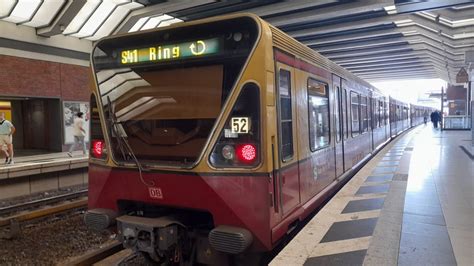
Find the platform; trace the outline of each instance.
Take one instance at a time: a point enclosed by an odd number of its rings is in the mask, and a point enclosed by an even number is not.
[[[0,199],[16,197],[21,196],[68,187],[87,184],[88,178],[87,174],[88,160],[87,156],[82,155],[82,152],[74,152],[73,157],[70,157],[65,153],[51,153],[39,155],[14,157],[15,164],[11,165],[3,164],[3,158],[0,164]]]
[[[472,156],[474,150],[471,145],[469,131],[441,131],[422,125],[400,136],[385,147],[352,178],[308,223],[286,247],[274,259],[269,265],[442,265],[474,265],[474,162]]]

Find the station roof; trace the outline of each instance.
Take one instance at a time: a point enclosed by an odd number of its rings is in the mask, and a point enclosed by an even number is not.
[[[301,42],[305,44],[357,75],[369,81],[417,78],[441,78],[453,84],[460,67],[466,67],[465,52],[474,49],[474,2],[463,0],[437,1],[389,0],[372,1],[298,0],[287,1],[275,0],[248,1],[240,0],[217,1],[211,0],[62,0],[2,0],[0,12],[0,30],[0,53],[17,49],[87,61],[93,43],[104,36],[166,26],[174,23],[236,12],[248,12],[255,13]]]

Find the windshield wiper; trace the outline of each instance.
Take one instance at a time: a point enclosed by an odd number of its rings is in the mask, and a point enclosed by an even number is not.
[[[116,136],[118,141],[117,142],[120,150],[121,150],[123,158],[126,160],[129,158],[133,159],[138,169],[141,182],[147,186],[154,186],[154,182],[148,183],[144,180],[142,174],[143,168],[128,142],[128,140],[121,134],[124,132],[118,130],[117,125],[119,124],[115,115],[115,111],[112,107],[111,101],[109,96],[107,96],[108,109],[109,113],[109,123],[111,124],[111,128],[113,132]]]
[[[116,126],[117,124],[116,118],[113,108],[112,110],[112,106],[109,95],[108,97],[107,95],[107,107],[109,114],[108,119],[109,125],[113,134],[115,135],[118,141],[117,142],[118,147],[122,154],[122,156],[124,160],[128,160],[132,159],[132,158],[131,154],[127,152],[125,147],[124,146],[124,142],[127,142],[123,138],[122,134],[118,130]]]

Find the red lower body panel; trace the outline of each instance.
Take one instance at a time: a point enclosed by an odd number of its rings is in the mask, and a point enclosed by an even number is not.
[[[269,179],[267,175],[208,175],[173,173],[142,173],[145,183],[154,185],[148,187],[140,179],[138,171],[132,170],[112,168],[90,164],[89,171],[89,208],[104,208],[117,210],[117,200],[127,200],[178,208],[184,208],[209,212],[213,218],[214,225],[229,225],[247,229],[253,234],[254,238],[252,249],[256,251],[270,250],[272,246],[269,224],[270,203],[268,195]]]

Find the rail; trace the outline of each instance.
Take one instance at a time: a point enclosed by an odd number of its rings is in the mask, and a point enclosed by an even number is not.
[[[60,204],[49,207],[18,214],[3,218],[0,219],[0,228],[9,226],[10,228],[9,232],[5,234],[0,235],[0,238],[11,239],[17,236],[21,231],[20,223],[22,223],[49,216],[78,209],[86,208],[88,202],[87,198],[81,198],[76,200],[69,202],[60,203]]]
[[[88,190],[84,189],[79,191],[51,197],[35,200],[29,202],[21,203],[13,205],[0,208],[0,216],[4,216],[4,215],[29,209],[38,207],[44,205],[75,199],[81,197],[87,196]]]
[[[91,252],[85,254],[77,258],[72,261],[67,262],[67,265],[86,266],[95,264],[123,250],[123,244],[118,241],[114,241],[98,249]]]

